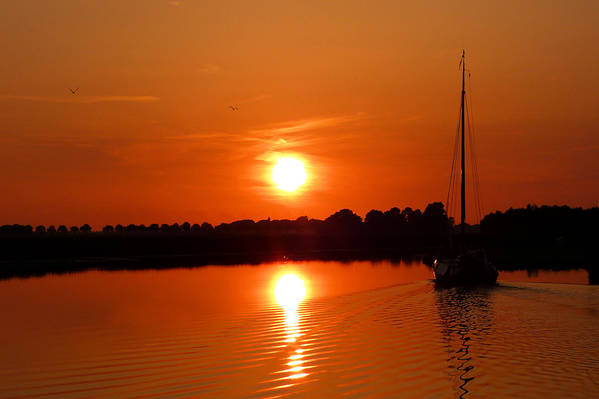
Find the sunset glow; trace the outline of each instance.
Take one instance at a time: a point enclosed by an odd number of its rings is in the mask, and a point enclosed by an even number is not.
[[[0,156],[2,187],[7,194],[0,199],[3,224],[90,224],[95,231],[107,224],[149,224],[162,221],[217,224],[238,219],[294,219],[302,215],[322,219],[345,207],[363,216],[372,209],[419,208],[446,198],[460,95],[459,56],[465,47],[471,74],[465,85],[472,104],[484,213],[537,203],[588,207],[597,205],[596,163],[599,96],[598,52],[589,48],[599,35],[597,2],[508,2],[427,3],[382,1],[373,5],[358,1],[291,3],[268,0],[259,7],[252,2],[168,1],[145,2],[141,11],[134,2],[112,1],[30,1],[2,2],[4,51],[12,57],[2,68]],[[272,176],[276,159],[290,156],[304,163],[305,181],[300,167],[300,177]],[[476,222],[473,202],[467,202],[468,221]],[[273,201],[273,195],[298,201]]]
[[[278,189],[288,192],[294,192],[306,182],[307,176],[303,162],[293,157],[283,157],[278,159],[272,171],[272,180]]]
[[[5,56],[0,66],[0,230],[0,365],[0,398],[131,397],[269,398],[428,397],[548,397],[599,397],[599,289],[596,247],[599,217],[599,0],[563,1],[366,1],[20,0],[0,3],[0,40]]]

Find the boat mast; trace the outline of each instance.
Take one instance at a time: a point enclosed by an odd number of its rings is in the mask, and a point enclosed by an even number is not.
[[[465,229],[466,210],[465,203],[465,133],[465,65],[465,50],[463,50],[461,63],[462,65],[462,81],[461,104],[461,233],[463,236]]]

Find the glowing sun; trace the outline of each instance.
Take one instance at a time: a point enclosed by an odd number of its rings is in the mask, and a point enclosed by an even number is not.
[[[306,297],[306,289],[303,280],[295,274],[291,273],[288,273],[279,278],[275,286],[274,294],[277,302],[287,309],[296,307]]]
[[[306,182],[307,176],[303,162],[295,158],[286,156],[278,159],[272,171],[272,180],[278,189],[288,192],[292,192],[296,190]]]

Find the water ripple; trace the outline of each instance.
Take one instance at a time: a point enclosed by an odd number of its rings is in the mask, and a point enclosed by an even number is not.
[[[276,305],[250,307],[234,316],[190,321],[183,326],[146,331],[142,340],[124,331],[91,330],[83,328],[57,333],[47,338],[57,355],[14,366],[5,354],[0,369],[0,398],[111,398],[245,397],[252,398],[312,397],[415,397],[422,398],[519,397],[590,397],[599,395],[599,318],[595,310],[599,303],[599,291],[593,287],[563,285],[511,283],[496,288],[435,290],[431,282],[425,281],[343,295],[306,300],[299,305],[293,317]],[[90,342],[100,348],[77,348],[77,342]]]

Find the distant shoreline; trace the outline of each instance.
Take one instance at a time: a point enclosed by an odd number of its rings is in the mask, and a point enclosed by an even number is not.
[[[423,258],[430,260],[454,252],[459,248],[485,248],[489,259],[501,270],[524,270],[585,268],[594,276],[599,269],[595,248],[598,241],[599,208],[584,209],[552,206],[536,206],[493,213],[484,217],[479,226],[466,226],[464,235],[446,214],[442,203],[430,203],[424,211],[393,208],[385,212],[372,210],[363,219],[348,209],[344,209],[323,220],[301,217],[295,220],[243,220],[217,226],[184,224],[139,226],[131,225],[117,229],[105,227],[102,232],[92,232],[88,225],[81,228],[50,230],[17,225],[0,226],[0,279],[95,269],[109,270],[154,269],[186,266],[252,264],[288,260],[392,260]]]
[[[255,265],[277,262],[318,260],[325,261],[389,261],[398,263],[403,260],[409,262],[420,261],[423,255],[390,249],[374,250],[344,250],[319,250],[295,252],[281,251],[267,252],[263,251],[243,252],[210,252],[191,254],[134,255],[115,257],[90,257],[39,259],[23,259],[8,261],[0,261],[0,279],[6,279],[17,277],[42,276],[46,274],[58,274],[91,270],[140,270],[163,269],[186,267],[192,268],[212,265],[225,266],[232,266],[244,264]]]
[[[388,261],[394,263],[407,262],[405,263],[419,262],[430,263],[439,252],[440,248],[421,249],[417,251],[399,250],[390,248],[360,249],[321,250],[290,252],[219,252],[192,254],[136,255],[113,257],[75,257],[67,258],[4,260],[0,262],[0,280],[41,276],[49,274],[62,274],[82,272],[90,270],[116,271],[127,270],[156,270],[186,267],[191,268],[207,266],[233,266],[245,264],[257,266],[266,263],[311,261],[309,260],[350,262],[355,261]],[[597,267],[591,267],[588,258],[579,255],[560,259],[550,256],[540,257],[534,253],[516,252],[503,257],[500,264],[492,254],[490,258],[500,271],[529,270],[555,270],[586,269],[595,276]]]

